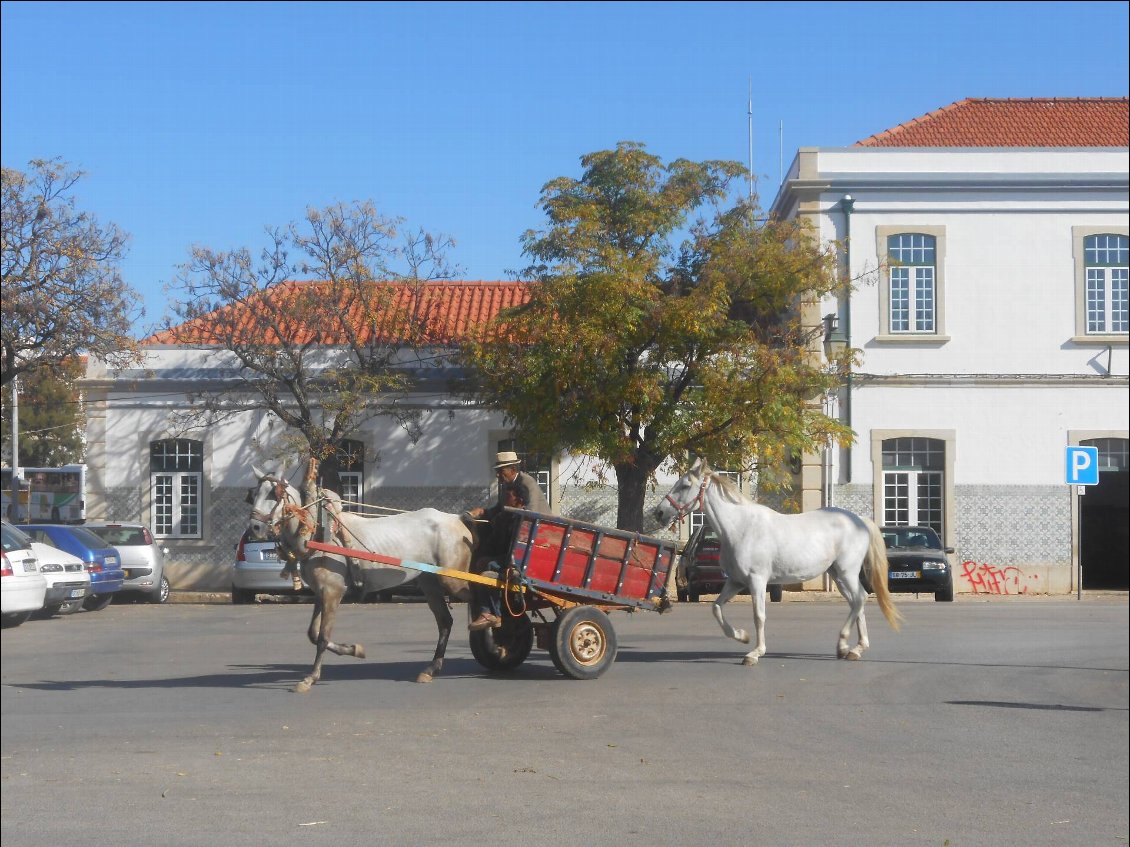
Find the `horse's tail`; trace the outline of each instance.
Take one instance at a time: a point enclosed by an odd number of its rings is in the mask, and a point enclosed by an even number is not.
[[[868,577],[882,612],[888,623],[894,630],[898,631],[903,618],[895,607],[887,585],[888,563],[885,544],[878,527],[874,522],[864,518],[870,536],[868,553],[865,562]]]

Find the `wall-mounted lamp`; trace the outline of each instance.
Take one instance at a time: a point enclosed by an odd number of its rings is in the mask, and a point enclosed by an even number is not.
[[[824,330],[823,347],[826,358],[830,360],[842,353],[847,346],[848,342],[846,335],[840,327],[837,314],[831,313],[823,317]]]

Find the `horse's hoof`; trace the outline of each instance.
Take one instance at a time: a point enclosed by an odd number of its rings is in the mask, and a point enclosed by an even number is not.
[[[750,637],[748,633],[744,630],[736,630],[734,635],[735,639],[742,643],[750,643]]]
[[[297,693],[308,693],[312,687],[313,683],[308,680],[303,680],[295,686],[294,691]]]
[[[420,673],[416,678],[416,682],[421,683],[428,683],[433,681],[433,675],[425,671]]]
[[[748,655],[743,658],[741,665],[746,666],[753,666],[758,664],[758,657]]]
[[[849,651],[844,658],[851,661],[856,661],[861,659],[861,652],[853,649],[854,650]]]
[[[356,644],[354,651],[354,656],[359,659],[363,659],[366,658],[364,647],[360,644]]]
[[[837,651],[837,659],[844,659],[848,658],[849,652],[847,648],[839,648]]]

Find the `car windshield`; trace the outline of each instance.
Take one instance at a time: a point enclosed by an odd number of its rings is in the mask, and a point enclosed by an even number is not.
[[[116,526],[107,526],[105,527],[86,527],[92,532],[101,538],[103,542],[113,546],[143,546],[149,544],[144,528],[138,527]]]
[[[881,530],[887,549],[943,549],[940,540],[936,532],[931,527],[886,527]]]

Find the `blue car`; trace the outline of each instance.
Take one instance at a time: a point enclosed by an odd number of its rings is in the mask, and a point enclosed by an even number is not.
[[[35,541],[53,546],[78,557],[85,563],[91,578],[91,593],[84,601],[83,608],[89,611],[98,611],[109,605],[117,591],[122,588],[125,578],[118,552],[114,547],[108,545],[92,532],[82,527],[76,526],[49,524],[23,524],[18,527]]]

